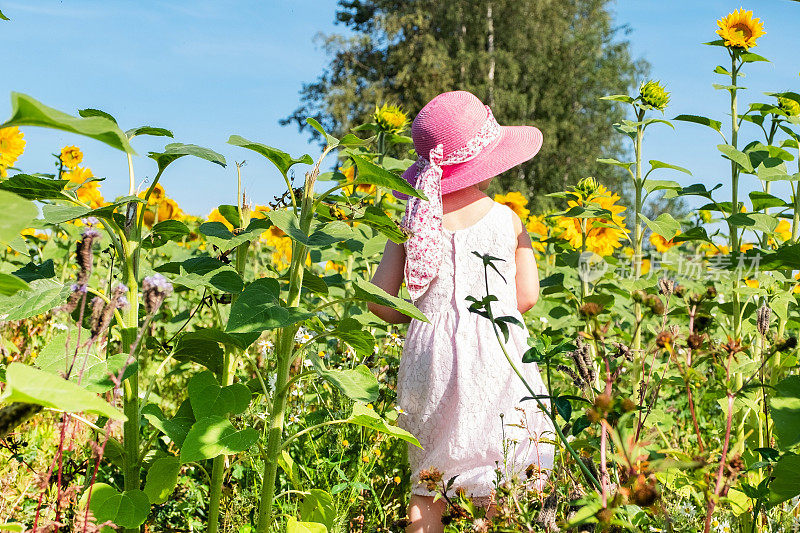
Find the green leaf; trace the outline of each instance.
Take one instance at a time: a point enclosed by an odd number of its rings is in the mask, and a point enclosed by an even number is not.
[[[10,19],[4,15],[2,11],[0,11],[0,20],[8,21],[12,20]],[[6,525],[8,524],[3,524]]]
[[[93,216],[113,220],[113,214],[117,208],[126,206],[131,202],[144,203],[143,199],[136,196],[125,196],[117,199],[111,203],[95,209],[91,209],[70,204],[68,205],[60,205],[48,204],[43,207],[43,216],[46,221],[53,224],[59,224],[79,218]]]
[[[31,222],[38,214],[38,210],[32,202],[10,192],[4,190],[0,192],[0,203],[3,207],[3,215],[0,219],[0,241],[6,243],[19,236],[20,232],[31,224]]]
[[[369,205],[364,211],[364,214],[354,220],[376,229],[395,243],[402,243],[407,239],[396,222],[389,217],[383,210],[373,205]]]
[[[642,214],[640,212],[639,216],[652,231],[669,240],[676,236],[681,228],[681,224],[668,213],[662,213],[653,221],[650,220]]]
[[[328,134],[317,120],[311,117],[306,118],[306,122],[310,125],[322,135],[326,140],[327,145],[332,148],[338,146],[340,141],[336,138]]]
[[[800,441],[800,376],[789,376],[781,381],[776,385],[775,394],[770,400],[770,410],[774,422],[773,426],[781,449],[789,449]]]
[[[44,105],[30,96],[12,91],[11,96],[12,113],[10,117],[0,128],[15,126],[34,126],[50,128],[86,136],[133,155],[136,154],[125,135],[114,121],[102,116],[75,117]]]
[[[753,211],[759,211],[768,208],[789,206],[790,204],[784,200],[765,192],[759,191],[751,191],[749,194],[753,207]]]
[[[635,99],[633,97],[626,95],[608,95],[599,98],[600,100],[604,100],[617,101],[625,103],[633,103]]]
[[[356,402],[353,406],[353,410],[351,415],[346,422],[369,428],[385,434],[393,436],[422,448],[417,439],[409,432],[399,427],[390,425],[373,410],[362,403]]]
[[[0,531],[11,532],[17,532],[21,533],[27,529],[23,524],[14,522],[15,523],[9,522],[0,523]],[[2,12],[0,12],[0,19],[9,20],[2,15]]]
[[[53,279],[40,279],[31,281],[28,290],[21,291],[12,296],[0,296],[0,321],[13,321],[20,320],[41,314],[52,309],[65,301],[70,292],[70,285],[64,285]]]
[[[8,366],[6,374],[6,387],[1,398],[5,402],[21,402],[34,404],[61,410],[67,412],[85,412],[92,413],[118,420],[126,420],[125,415],[93,393],[57,375],[34,368],[14,361]]]
[[[29,285],[23,280],[15,275],[0,273],[0,295],[5,296],[11,296],[20,291],[29,289]]]
[[[131,129],[125,132],[127,137],[130,139],[132,139],[137,136],[145,135],[150,136],[159,136],[173,138],[173,133],[169,130],[162,128],[147,126],[141,126],[136,128]]]
[[[222,364],[224,352],[220,346],[218,341],[191,332],[185,334],[180,337],[173,352],[173,357],[179,361],[191,361],[202,365],[218,375],[222,370]]]
[[[79,109],[78,112],[79,116],[86,118],[96,116],[102,117],[111,121],[115,124],[119,124],[115,117],[108,113],[104,111],[97,109],[93,108]]]
[[[328,533],[328,529],[324,524],[313,522],[300,522],[294,517],[290,516],[287,523],[286,533]]]
[[[769,487],[770,491],[769,500],[770,505],[773,506],[790,499],[800,494],[800,455],[784,454],[775,465],[771,474],[774,478]],[[775,427],[777,431],[779,426],[776,423]]]
[[[554,402],[558,413],[566,422],[570,421],[572,413],[572,408],[571,404],[567,398],[562,396],[563,397],[557,397]]]
[[[596,161],[600,163],[605,164],[617,166],[624,168],[628,171],[636,162],[621,162],[616,159],[612,158],[598,158]]]
[[[180,458],[182,463],[195,462],[211,459],[220,455],[232,455],[246,451],[258,440],[259,432],[252,428],[247,428],[237,431],[228,419],[221,416],[211,416],[199,420],[193,425],[182,445]]]
[[[429,322],[426,316],[410,302],[400,298],[390,295],[384,290],[368,281],[356,277],[352,282],[354,290],[354,297],[360,300],[379,304],[396,310],[412,318],[425,322]]]
[[[710,243],[712,242],[708,235],[706,231],[703,227],[697,226],[699,227],[694,227],[676,236],[672,239],[674,243],[677,243],[689,241],[701,241]]]
[[[272,226],[270,220],[258,219],[252,219],[247,229],[236,234],[232,233],[225,225],[220,222],[208,222],[204,223],[199,227],[199,231],[206,236],[207,241],[222,251],[230,250],[237,247],[242,244],[256,240],[260,237],[261,234]]]
[[[325,222],[317,222],[312,226],[310,235],[306,235],[299,226],[299,220],[293,211],[289,209],[283,210],[275,210],[268,213],[270,221],[294,240],[301,243],[310,248],[326,248],[338,242],[346,240],[352,236],[352,230],[349,225],[341,221]]]
[[[747,155],[728,144],[719,144],[717,147],[723,155],[726,158],[737,163],[745,172],[752,173],[754,169],[751,164],[750,159]]]
[[[691,171],[683,167],[666,163],[658,160],[650,160],[649,162],[651,166],[651,171],[660,168],[664,168],[676,170],[687,174],[692,175]]]
[[[280,290],[278,282],[275,278],[260,278],[248,285],[232,306],[226,329],[226,333],[250,333],[284,327],[311,318],[315,314],[306,312],[298,308],[286,308],[279,298]]]
[[[183,222],[176,220],[166,220],[156,223],[150,232],[151,233],[142,239],[142,247],[146,249],[153,249],[164,245],[170,241],[179,241],[184,237],[191,233],[188,227]]]
[[[181,405],[173,418],[167,419],[161,410],[157,405],[150,403],[142,408],[142,416],[154,427],[169,437],[178,447],[182,446],[184,441],[195,421],[190,403],[187,398]]]
[[[226,293],[237,294],[242,291],[243,283],[241,277],[234,268],[217,259],[207,256],[198,256],[183,261],[180,265],[180,275],[172,279],[172,283],[183,285],[191,289],[198,290],[205,288],[216,290]]]
[[[149,152],[147,156],[156,161],[158,168],[158,173],[161,174],[171,163],[180,158],[189,155],[203,159],[219,165],[225,168],[226,162],[224,156],[210,149],[191,144],[176,143],[166,144],[163,152]]]
[[[0,182],[0,189],[14,193],[24,198],[31,200],[55,199],[64,197],[62,192],[64,188],[69,182],[69,180],[59,180],[25,174],[17,174],[9,178]]]
[[[94,483],[81,499],[80,507],[85,508],[88,499],[89,509],[98,523],[110,521],[121,528],[136,529],[145,522],[150,511],[150,502],[146,493],[138,489],[129,490],[121,493],[109,485],[102,483]]]
[[[693,184],[683,188],[676,193],[677,196],[700,196],[704,197],[708,199],[712,199],[712,192],[721,187],[722,187],[722,184],[717,184],[711,189],[706,189],[705,184]]]
[[[165,503],[176,487],[181,465],[180,460],[176,457],[170,456],[160,458],[155,460],[148,470],[145,483],[144,492],[147,496],[151,504],[160,504]]]
[[[324,368],[319,361],[315,361],[315,369],[320,376],[335,386],[350,399],[361,402],[370,403],[377,400],[379,392],[379,384],[377,380],[370,370],[366,365],[360,364],[354,369],[338,370]]]
[[[683,114],[675,117],[671,120],[675,120],[689,122],[707,126],[721,133],[721,129],[722,123],[718,121],[702,116],[694,115]]]
[[[668,180],[655,180],[649,179],[644,182],[643,187],[648,193],[659,190],[665,190],[671,192],[665,193],[665,197],[674,197],[676,192],[681,190],[681,186],[677,182]]]
[[[39,279],[55,278],[55,269],[53,259],[49,259],[38,265],[32,262],[29,262],[19,269],[11,273],[15,276],[27,282],[30,282]]]
[[[351,155],[357,169],[357,174],[353,183],[358,184],[372,184],[381,187],[385,187],[407,195],[427,200],[427,197],[420,191],[414,188],[404,179],[360,156]]]
[[[311,489],[309,493],[305,494],[299,510],[302,518],[305,522],[312,522],[324,524],[328,530],[332,530],[336,519],[336,509],[333,502],[333,496],[324,490],[318,489]]]
[[[339,322],[336,327],[331,332],[331,334],[347,343],[355,349],[357,353],[363,356],[368,356],[372,354],[375,344],[375,340],[372,334],[357,320],[350,317],[346,317]]]
[[[740,52],[739,57],[744,63],[759,62],[770,62],[768,59],[760,55],[756,54],[752,52]]]
[[[190,401],[196,420],[211,416],[223,416],[229,414],[240,414],[246,410],[250,402],[252,395],[249,388],[245,385],[240,383],[233,384],[225,387],[221,387],[213,373],[208,370],[194,375],[188,383],[188,392]]]
[[[314,163],[312,158],[306,154],[299,158],[292,158],[289,154],[263,144],[251,141],[237,135],[231,135],[228,141],[228,144],[241,147],[252,150],[264,156],[274,164],[285,177],[290,169],[294,164],[302,163],[310,165]]]
[[[775,229],[778,223],[777,218],[771,215],[760,213],[734,213],[726,219],[731,225],[739,227],[744,227],[750,230],[759,231],[770,233]]]

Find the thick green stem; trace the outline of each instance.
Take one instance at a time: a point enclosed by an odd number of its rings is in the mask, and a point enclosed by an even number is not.
[[[275,493],[275,484],[278,464],[277,459],[281,451],[287,391],[286,385],[290,378],[289,374],[293,358],[294,337],[298,327],[293,325],[281,329],[278,335],[277,350],[277,373],[275,385],[275,395],[272,402],[272,411],[269,417],[268,441],[266,453],[264,457],[264,469],[256,532],[265,533],[272,528],[272,509]],[[303,279],[305,259],[308,253],[307,247],[295,241],[293,245],[291,263],[289,269],[289,284],[286,302],[288,307],[297,307],[300,302],[300,293]],[[307,173],[301,207],[299,224],[302,232],[308,234],[314,214],[314,187],[323,160],[332,148],[326,147],[311,172]]]
[[[213,459],[212,470],[209,492],[208,533],[216,533],[219,529],[219,515],[222,485],[223,484],[226,455],[219,455]],[[222,372],[220,381],[223,387],[233,384],[233,374],[231,371],[231,362],[230,351],[226,348],[223,358]]]
[[[633,274],[634,280],[638,280],[641,275],[642,236],[643,232],[640,216],[642,208],[642,144],[644,132],[644,126],[638,123],[635,144],[635,173],[634,177],[635,197],[634,231],[633,242]],[[634,302],[634,331],[631,346],[635,357],[639,358],[641,350],[641,323],[643,319],[641,302]],[[641,364],[633,364],[633,387],[638,387],[641,377]],[[641,123],[644,118],[644,111],[640,109],[637,113],[637,122]]]

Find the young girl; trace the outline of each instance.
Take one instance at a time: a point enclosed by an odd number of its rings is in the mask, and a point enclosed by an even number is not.
[[[434,493],[416,482],[421,471],[437,468],[445,482],[457,475],[448,497],[461,488],[478,504],[494,512],[493,492],[496,468],[500,468],[508,479],[515,473],[525,480],[527,471],[540,488],[553,464],[553,446],[542,441],[554,439],[552,424],[532,400],[521,402],[529,393],[504,356],[489,320],[468,310],[467,295],[480,299],[487,293],[483,262],[473,251],[499,258],[488,271],[488,291],[499,299],[491,303],[494,316],[511,315],[519,320],[538,300],[538,274],[530,239],[521,220],[509,207],[495,202],[484,193],[493,177],[535,156],[542,144],[542,134],[536,127],[499,127],[489,108],[469,92],[457,91],[439,94],[422,109],[412,124],[412,139],[420,158],[402,177],[425,194],[428,201],[393,193],[408,202],[402,224],[411,234],[403,246],[389,241],[371,282],[396,296],[404,279],[413,303],[423,312],[430,322],[414,320],[385,306],[370,304],[370,310],[385,321],[395,323],[410,322],[398,373],[399,425],[416,436],[423,448],[408,446],[413,488],[408,514],[412,522],[407,532],[442,532],[443,500],[433,501]],[[547,393],[535,364],[522,364],[522,355],[527,349],[527,329],[512,325],[506,349],[537,395]]]

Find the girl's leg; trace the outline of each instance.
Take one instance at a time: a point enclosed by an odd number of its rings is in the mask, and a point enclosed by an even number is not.
[[[408,514],[411,523],[406,529],[406,533],[442,533],[444,530],[444,526],[441,521],[442,514],[446,508],[446,503],[441,499],[433,503],[433,497],[412,494],[409,505]]]

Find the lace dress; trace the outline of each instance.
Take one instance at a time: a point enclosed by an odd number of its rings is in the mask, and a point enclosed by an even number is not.
[[[489,320],[469,311],[466,296],[481,298],[486,295],[483,262],[473,251],[503,259],[495,263],[507,282],[490,267],[488,273],[489,292],[500,299],[491,305],[495,316],[510,315],[522,321],[517,305],[515,279],[515,253],[517,242],[510,207],[495,202],[485,216],[472,226],[454,231],[444,230],[444,252],[440,270],[416,305],[430,319],[429,323],[411,319],[398,371],[397,386],[398,404],[404,412],[398,418],[398,425],[416,436],[424,449],[408,444],[408,456],[412,474],[412,494],[435,495],[417,481],[421,470],[434,467],[442,472],[444,482],[457,475],[448,497],[461,487],[479,505],[487,506],[493,494],[496,467],[500,468],[508,480],[515,473],[526,480],[525,468],[533,464],[535,469],[552,470],[554,445],[538,441],[556,439],[552,425],[533,400],[519,401],[529,393],[504,356]],[[547,394],[536,363],[521,363],[522,354],[528,349],[528,329],[512,325],[506,348],[523,376],[538,394]],[[533,483],[544,484],[547,474],[534,474]],[[504,464],[503,439],[509,447]]]

